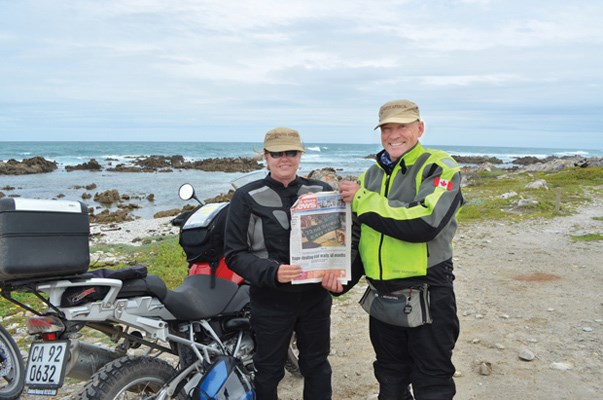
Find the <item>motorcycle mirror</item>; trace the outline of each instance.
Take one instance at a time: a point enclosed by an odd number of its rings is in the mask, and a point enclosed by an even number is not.
[[[193,186],[190,184],[186,183],[182,185],[181,185],[178,191],[179,197],[183,200],[189,200],[193,198],[195,198],[195,192]]]
[[[202,207],[206,204],[197,198],[194,188],[191,184],[186,183],[182,185],[181,186],[178,192],[181,199],[186,201],[187,200],[193,199],[198,202]]]

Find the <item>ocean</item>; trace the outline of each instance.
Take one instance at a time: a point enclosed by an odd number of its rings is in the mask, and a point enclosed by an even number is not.
[[[246,182],[264,176],[265,169],[251,174],[210,172],[195,170],[175,170],[171,172],[139,173],[105,171],[106,167],[129,162],[139,156],[162,155],[166,156],[181,155],[188,161],[215,158],[246,156],[250,157],[258,154],[263,146],[259,142],[60,142],[0,142],[0,161],[19,160],[39,156],[58,163],[58,169],[50,173],[14,176],[0,175],[0,191],[9,196],[46,199],[61,198],[81,201],[100,210],[102,206],[89,199],[82,201],[82,194],[87,190],[80,188],[94,183],[96,188],[87,192],[92,194],[116,188],[121,195],[129,195],[141,207],[131,213],[138,217],[151,219],[156,212],[181,207],[185,204],[176,195],[181,184],[190,183],[194,185],[198,198],[203,200],[227,192],[235,185],[240,186]],[[304,175],[315,169],[327,167],[335,168],[340,176],[357,176],[372,164],[374,160],[366,158],[382,149],[379,144],[345,144],[305,143],[306,151],[301,160],[300,175]],[[497,157],[508,166],[515,158],[527,156],[539,157],[575,155],[603,157],[603,150],[581,149],[556,149],[509,147],[441,146],[429,145],[424,146],[444,150],[453,155]],[[65,171],[65,166],[81,164],[95,158],[103,167],[103,171]],[[152,202],[145,199],[151,193],[155,196]]]

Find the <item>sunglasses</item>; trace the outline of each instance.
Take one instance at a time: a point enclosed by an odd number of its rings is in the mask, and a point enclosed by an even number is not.
[[[280,158],[286,155],[288,157],[292,158],[297,156],[299,152],[298,150],[286,150],[288,151],[272,152],[268,152],[272,158]]]

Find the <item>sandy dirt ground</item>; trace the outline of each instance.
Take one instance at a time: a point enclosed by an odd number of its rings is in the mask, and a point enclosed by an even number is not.
[[[573,241],[570,235],[583,235],[587,233],[603,233],[603,221],[594,219],[603,217],[603,207],[601,201],[580,210],[579,214],[569,217],[518,223],[502,222],[485,222],[461,225],[455,240],[455,284],[461,332],[453,357],[456,368],[457,400],[489,400],[512,399],[551,400],[602,399],[603,388],[603,245],[601,241],[587,242]],[[332,316],[332,354],[330,358],[333,369],[334,400],[365,400],[377,398],[378,387],[372,371],[374,356],[368,337],[368,317],[357,303],[366,286],[361,283],[342,299],[335,301]],[[281,385],[282,400],[301,400],[302,381],[287,374]]]
[[[455,240],[455,282],[461,331],[453,357],[456,368],[457,399],[467,400],[529,399],[534,400],[603,399],[603,276],[602,271],[603,245],[601,241],[573,241],[570,235],[583,235],[587,233],[603,233],[603,202],[600,198],[596,203],[586,206],[573,216],[517,223],[507,222],[485,222],[461,225]],[[368,317],[357,303],[366,286],[362,282],[348,294],[334,301],[332,316],[332,352],[330,359],[333,369],[333,400],[365,400],[377,398],[378,387],[372,371],[373,353],[368,336]],[[106,230],[99,241],[113,242],[124,241],[130,235],[149,231],[142,221],[136,221],[119,230]],[[303,381],[287,373],[279,388],[281,400],[301,400]],[[76,393],[77,386],[63,388],[57,399],[69,399]],[[163,225],[156,232],[171,230]]]

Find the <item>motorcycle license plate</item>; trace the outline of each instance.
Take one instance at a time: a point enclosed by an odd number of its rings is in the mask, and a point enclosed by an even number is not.
[[[53,341],[51,342],[41,342],[33,343],[30,349],[25,380],[25,384],[29,386],[32,394],[50,395],[62,386],[64,378],[66,362],[67,362],[68,345],[68,341]]]

